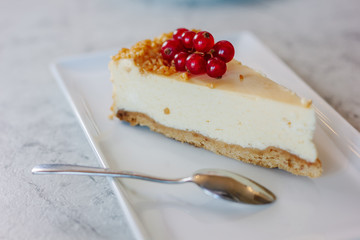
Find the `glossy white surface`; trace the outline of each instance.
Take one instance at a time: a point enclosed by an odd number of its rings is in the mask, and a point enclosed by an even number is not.
[[[313,100],[318,112],[319,119],[315,142],[319,150],[319,157],[323,160],[324,172],[322,177],[315,179],[295,176],[280,170],[267,169],[235,161],[192,146],[174,141],[141,127],[135,127],[107,118],[111,101],[111,85],[107,68],[109,52],[64,59],[53,65],[53,71],[71,103],[102,164],[112,168],[132,170],[167,177],[179,177],[188,175],[200,168],[224,168],[252,178],[272,190],[279,197],[273,205],[258,207],[228,203],[205,196],[193,185],[172,186],[141,182],[134,180],[111,181],[137,239],[193,239],[198,238],[215,239],[223,238],[234,239],[238,236],[254,239],[264,239],[270,237],[276,239],[321,239],[356,238],[360,236],[358,206],[360,199],[360,153],[359,148],[360,134],[345,121],[283,63],[267,49],[250,33],[245,32],[228,36],[235,44],[238,52],[242,52],[242,61],[247,65],[256,67],[273,79],[304,96]]]

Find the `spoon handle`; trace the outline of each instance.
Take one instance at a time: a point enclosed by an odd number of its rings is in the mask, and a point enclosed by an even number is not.
[[[41,164],[36,166],[32,170],[32,174],[51,174],[74,175],[100,176],[112,177],[129,178],[149,181],[161,183],[173,183],[171,184],[180,183],[191,182],[191,177],[176,179],[170,179],[160,178],[152,176],[142,174],[130,171],[112,171],[108,169],[104,168],[92,167],[76,165],[64,164]]]

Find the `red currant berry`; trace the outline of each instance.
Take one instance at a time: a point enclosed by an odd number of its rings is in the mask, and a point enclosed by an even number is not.
[[[190,73],[195,74],[201,74],[206,72],[206,63],[205,59],[203,55],[198,53],[193,53],[188,56],[186,60],[186,68]]]
[[[190,53],[184,52],[181,52],[177,53],[174,57],[174,61],[175,67],[177,71],[186,71],[186,67],[185,69],[186,64],[186,60],[189,54]]]
[[[207,62],[211,57],[212,59],[212,55],[208,53],[206,53],[205,55],[204,53],[204,57],[206,61]]]
[[[234,56],[235,52],[233,45],[228,41],[224,40],[223,40],[221,41],[220,41],[215,44],[213,50],[214,48],[213,56],[221,59],[226,62],[228,62],[232,60]]]
[[[191,31],[185,31],[187,32],[183,32],[182,36],[182,40],[181,38],[184,47],[187,49],[192,49],[194,47],[193,43],[193,39],[196,34],[195,32]]]
[[[177,53],[184,49],[180,40],[171,39],[164,42],[161,48],[161,53],[164,59],[171,61]]]
[[[214,46],[214,39],[212,35],[209,32],[205,31],[201,31],[196,34],[193,39],[193,43],[196,50],[197,51],[206,53],[207,52]]]
[[[187,31],[189,31],[188,29],[184,28],[180,28],[176,29],[173,33],[173,39],[176,39],[181,40],[182,38],[182,34]]]
[[[216,78],[221,78],[227,70],[226,63],[222,60],[219,58],[216,57],[212,58],[207,61],[206,70],[207,74],[211,77]]]

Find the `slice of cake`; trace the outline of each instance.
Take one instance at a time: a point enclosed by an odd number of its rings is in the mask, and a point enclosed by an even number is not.
[[[316,121],[314,110],[310,101],[300,98],[293,92],[279,85],[248,67],[235,60],[226,63],[226,72],[215,78],[205,73],[191,74],[185,63],[185,72],[179,70],[179,61],[174,67],[174,60],[164,58],[164,42],[176,36],[175,32],[161,35],[153,40],[145,40],[138,43],[129,49],[123,48],[117,55],[113,56],[109,65],[111,73],[111,80],[113,84],[113,101],[112,112],[121,120],[126,121],[133,125],[147,126],[152,130],[179,141],[189,143],[228,157],[269,168],[279,168],[297,175],[316,177],[321,175],[322,169],[313,140]],[[196,49],[183,48],[188,52],[194,52],[198,54]],[[208,58],[216,54],[212,48],[209,52]],[[201,54],[209,62],[205,53]]]

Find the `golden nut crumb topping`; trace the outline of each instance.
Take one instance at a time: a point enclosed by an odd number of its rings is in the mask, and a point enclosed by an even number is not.
[[[307,108],[310,108],[312,104],[312,100],[304,99],[306,98],[301,98],[301,104]]]
[[[212,89],[215,88],[215,84],[213,83],[208,83],[207,86]]]
[[[139,67],[141,73],[144,73],[145,71],[165,75],[169,75],[173,74],[177,72],[174,66],[171,65],[168,61],[164,60],[161,54],[161,49],[163,42],[167,40],[172,38],[173,33],[171,32],[169,33],[165,33],[157,37],[153,40],[144,40],[137,43],[129,49],[125,48],[121,49],[116,55],[112,57],[112,61],[117,61],[121,59],[133,59],[135,64],[135,65]],[[184,80],[187,80],[188,76],[183,76]]]
[[[184,72],[180,74],[180,80],[184,81],[188,81],[189,79],[189,73],[188,72]]]
[[[166,107],[163,111],[165,112],[163,113],[167,115],[170,114],[170,109]]]

